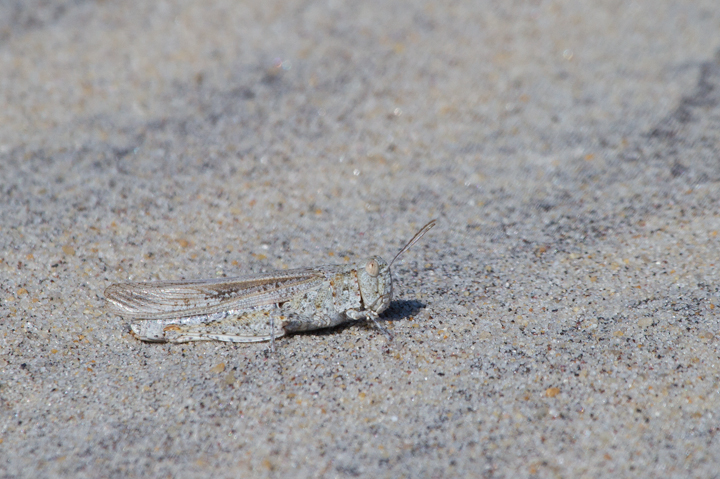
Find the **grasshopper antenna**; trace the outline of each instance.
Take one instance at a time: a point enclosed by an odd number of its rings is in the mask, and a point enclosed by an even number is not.
[[[421,228],[414,236],[396,255],[390,263],[388,267],[392,266],[392,265],[398,257],[406,251],[424,236],[431,228],[435,226],[437,220],[434,219]]]
[[[390,274],[390,296],[392,299],[392,281],[391,270],[390,268],[397,258],[406,251],[413,245],[436,224],[436,220],[432,220],[420,229],[408,243],[397,253],[388,266],[388,271]],[[376,327],[386,335],[391,342],[394,336],[378,322],[378,315],[371,310],[366,317],[372,320]]]

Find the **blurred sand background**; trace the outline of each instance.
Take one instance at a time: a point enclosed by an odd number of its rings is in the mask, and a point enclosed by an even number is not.
[[[0,3],[0,477],[568,477],[720,477],[720,274],[720,159],[720,7],[716,0],[467,2],[219,1],[107,2],[34,0]],[[116,281],[211,277],[358,260],[373,253],[389,259],[420,226],[436,216],[439,224],[394,267],[397,300],[383,318],[393,341],[365,322],[281,339],[274,355],[265,344],[145,344],[129,335],[128,321],[108,312],[102,290]]]

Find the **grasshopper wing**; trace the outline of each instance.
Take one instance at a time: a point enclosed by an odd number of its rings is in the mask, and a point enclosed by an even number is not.
[[[242,277],[200,280],[189,280],[130,283],[119,283],[109,286],[105,291],[104,295],[122,317],[150,320],[183,318],[229,311],[242,311],[257,307],[290,300],[295,295],[319,287],[325,281],[325,277],[320,271],[313,269],[297,269],[263,274],[251,277]]]

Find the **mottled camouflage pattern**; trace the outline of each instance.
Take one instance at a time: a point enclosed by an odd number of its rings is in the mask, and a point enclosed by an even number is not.
[[[121,316],[131,319],[131,330],[138,339],[156,342],[183,342],[205,340],[214,340],[234,342],[254,342],[272,340],[293,332],[306,331],[335,326],[352,320],[371,319],[375,321],[391,302],[393,292],[390,265],[380,257],[374,256],[352,265],[333,265],[273,272],[247,277],[201,280],[114,284],[106,289],[105,296]],[[434,225],[434,221],[424,227],[398,254],[403,253]]]

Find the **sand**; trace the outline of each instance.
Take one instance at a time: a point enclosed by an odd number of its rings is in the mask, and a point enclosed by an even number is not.
[[[716,1],[385,2],[187,2],[5,2],[0,12],[0,477],[437,477],[698,477],[720,477],[720,236],[720,8]],[[267,344],[148,344],[131,337],[128,320],[110,312],[102,292],[112,282],[229,276],[313,265],[351,263],[376,253],[389,260],[418,228],[434,217],[439,224],[394,267],[395,301],[382,319],[393,340],[366,321],[280,339],[274,354]]]

